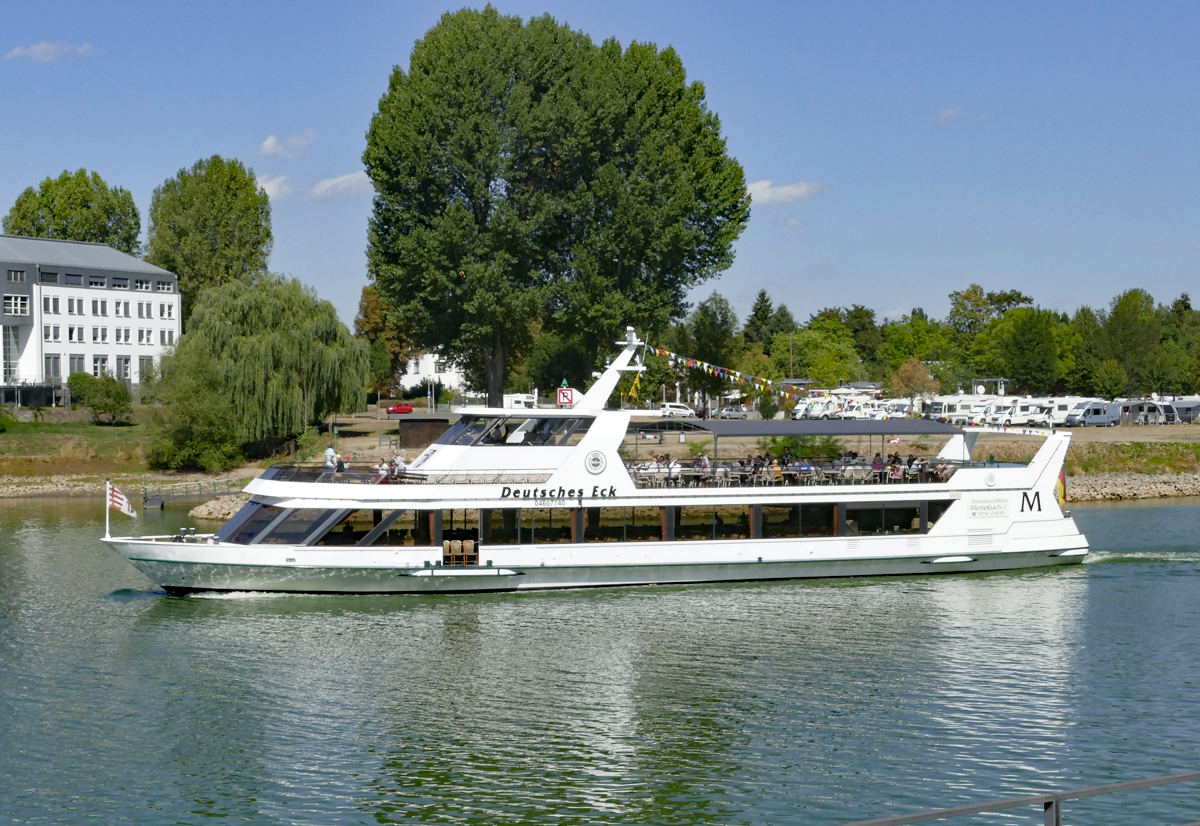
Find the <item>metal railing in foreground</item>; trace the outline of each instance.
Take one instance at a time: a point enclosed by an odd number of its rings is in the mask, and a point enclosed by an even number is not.
[[[853,822],[844,826],[904,826],[911,824],[1039,805],[1043,806],[1045,826],[1062,826],[1062,811],[1064,801],[1171,784],[1200,781],[1200,771],[1198,771],[1060,792],[1045,793],[1015,798],[1009,798],[985,803],[933,810],[916,814],[893,816]],[[1199,821],[1180,826],[1200,826]]]
[[[143,502],[151,498],[170,499],[206,496],[217,496],[240,492],[251,479],[239,478],[211,480],[198,480],[174,483],[142,483],[142,496]]]

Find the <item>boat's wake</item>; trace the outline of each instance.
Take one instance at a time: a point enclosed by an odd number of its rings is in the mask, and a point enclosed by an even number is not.
[[[1162,562],[1177,563],[1193,563],[1200,562],[1200,548],[1184,548],[1174,549],[1128,550],[1111,549],[1107,550],[1092,551],[1085,560],[1085,564],[1130,563]]]

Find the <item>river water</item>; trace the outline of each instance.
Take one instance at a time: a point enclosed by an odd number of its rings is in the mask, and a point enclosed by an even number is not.
[[[1087,565],[1030,573],[602,590],[466,597],[271,596],[166,597],[97,540],[104,522],[98,500],[0,500],[0,823],[202,823],[213,817],[256,824],[505,823],[562,824],[830,824],[1008,796],[1200,769],[1200,501],[1138,507],[1075,507],[1096,554]],[[1172,824],[1200,820],[1200,782],[1068,803],[1066,823]],[[188,520],[183,508],[143,515],[140,533],[173,532]],[[947,823],[1041,823],[1041,813],[1030,810]]]

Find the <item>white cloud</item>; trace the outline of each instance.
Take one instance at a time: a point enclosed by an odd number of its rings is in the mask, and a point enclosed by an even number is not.
[[[260,145],[260,151],[262,155],[284,158],[291,158],[300,156],[312,142],[316,140],[317,134],[315,130],[310,129],[301,134],[291,136],[285,141],[280,141],[275,135],[269,135]]]
[[[259,176],[256,180],[259,187],[265,191],[271,201],[276,201],[285,199],[295,191],[288,185],[288,176],[279,176],[275,177]]]
[[[307,200],[322,200],[339,197],[368,197],[374,194],[374,189],[371,181],[364,170],[324,180],[317,183],[310,191],[307,196]]]
[[[823,189],[823,185],[818,183],[800,182],[778,186],[774,186],[772,180],[762,180],[746,185],[755,204],[788,203],[813,197]]]
[[[956,106],[952,106],[942,110],[938,114],[938,119],[942,122],[948,122],[956,118],[961,115],[963,111],[961,107]]]
[[[56,42],[42,41],[27,47],[17,47],[6,53],[3,60],[25,57],[37,63],[48,63],[56,61],[63,56],[72,54],[85,57],[91,56],[93,52],[91,44],[87,43],[77,46],[63,42]]]

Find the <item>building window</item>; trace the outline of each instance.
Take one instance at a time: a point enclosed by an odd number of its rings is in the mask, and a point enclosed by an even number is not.
[[[92,315],[97,316],[107,317],[108,313],[108,304],[107,300],[92,300]]]
[[[85,356],[81,354],[73,354],[69,356],[69,374],[72,374],[85,371]]]
[[[173,286],[171,282],[167,281],[157,281],[156,284],[157,291],[162,292],[173,292]]]
[[[44,341],[48,342],[51,341],[51,327],[47,324],[44,328]]]
[[[71,286],[82,286],[82,275],[67,273],[64,277],[64,285]]]
[[[44,355],[44,380],[49,381],[57,381],[61,379],[61,357],[58,355]]]
[[[160,345],[174,345],[174,330],[160,330]]]
[[[93,357],[92,375],[97,378],[99,378],[108,373],[108,361],[107,356],[97,355]]]
[[[97,287],[102,288],[106,286],[106,278],[102,276],[88,276],[87,282],[89,287]]]
[[[112,288],[126,290],[129,288],[129,278],[125,277],[120,277],[114,276],[112,279]]]
[[[57,273],[45,272],[41,272],[39,276],[39,282],[42,284],[48,284],[57,285],[59,282],[59,278]]]
[[[139,365],[139,381],[144,382],[150,380],[153,376],[153,357],[141,356],[138,361]]]
[[[435,363],[435,373],[441,374],[449,371],[449,366],[447,361],[438,359]]]
[[[19,270],[7,270],[7,283],[26,283],[25,271]]]
[[[60,314],[60,301],[59,297],[43,296],[43,314]]]
[[[130,372],[130,367],[131,359],[128,357],[117,357],[117,377],[127,381],[131,378]]]
[[[3,311],[5,315],[20,316],[29,316],[29,297],[21,295],[5,295],[3,298]]]
[[[131,343],[131,328],[123,328],[123,343],[127,344]]]
[[[167,319],[173,319],[173,304],[159,304],[160,318]]]
[[[150,291],[151,287],[151,283],[149,280],[137,279],[134,283],[135,290],[142,291]]]
[[[14,383],[17,378],[17,367],[19,359],[19,327],[6,325],[0,327],[0,350],[2,350],[2,374],[4,383]]]

